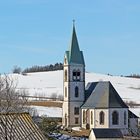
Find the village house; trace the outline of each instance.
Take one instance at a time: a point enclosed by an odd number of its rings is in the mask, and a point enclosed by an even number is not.
[[[30,113],[0,113],[0,140],[46,140],[45,136],[43,134],[36,124],[34,122],[29,114]]]

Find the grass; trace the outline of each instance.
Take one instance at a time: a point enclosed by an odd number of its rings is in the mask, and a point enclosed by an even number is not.
[[[27,104],[34,106],[38,106],[51,107],[57,107],[62,108],[62,102],[60,101],[29,101],[29,103]]]

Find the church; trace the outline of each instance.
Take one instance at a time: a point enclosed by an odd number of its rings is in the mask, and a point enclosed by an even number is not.
[[[80,127],[85,129],[89,129],[98,132],[96,131],[100,131],[102,128],[102,132],[105,130],[110,131],[112,134],[112,129],[117,132],[120,130],[122,134],[128,134],[130,129],[137,133],[137,128],[138,118],[136,115],[129,111],[129,107],[126,105],[117,92],[111,83],[112,82],[106,81],[92,82],[88,83],[85,87],[85,63],[83,53],[80,49],[79,46],[75,28],[74,24],[73,27],[71,42],[68,51],[65,52],[64,59],[64,79],[63,77],[64,82],[63,84],[64,98],[62,112],[62,124],[65,128]]]

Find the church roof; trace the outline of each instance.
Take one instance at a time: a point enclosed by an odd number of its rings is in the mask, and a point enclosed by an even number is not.
[[[68,51],[66,51],[66,55],[68,62],[68,64],[80,64],[85,65],[83,54],[83,53],[84,52],[80,51],[78,42],[75,29],[75,26],[73,25],[72,39],[71,40],[70,47]]]
[[[87,93],[85,94],[90,94],[85,102],[81,107],[82,108],[89,108],[87,109],[94,108],[128,108],[128,107],[123,101],[117,92],[114,88],[112,84],[109,82],[100,82],[96,83],[90,83],[89,89],[87,86],[88,89],[86,89]]]
[[[129,110],[128,113],[129,118],[139,118],[139,117]]]
[[[102,129],[101,128],[97,129],[92,129],[91,132],[93,131],[96,138],[123,138],[123,136],[120,130],[121,129],[108,129],[110,128],[104,129],[106,128]]]
[[[85,97],[86,101],[91,94],[95,88],[98,83],[99,82],[89,82],[86,87],[85,90]]]

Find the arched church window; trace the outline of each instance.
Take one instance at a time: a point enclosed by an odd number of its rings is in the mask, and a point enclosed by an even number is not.
[[[112,124],[114,125],[118,125],[119,119],[119,115],[117,111],[114,111],[112,114]]]
[[[65,87],[65,97],[67,97],[67,87]]]
[[[65,65],[67,62],[66,57],[64,60]]]
[[[91,111],[91,126],[93,123],[93,111]]]
[[[74,109],[74,113],[75,115],[79,115],[79,107],[75,107]]]
[[[99,115],[100,123],[100,125],[103,125],[104,123],[104,118],[105,116],[103,111],[101,111]]]
[[[87,123],[86,122],[86,112],[87,111],[83,110],[83,124]]]
[[[65,70],[65,81],[67,81],[67,70]]]
[[[79,89],[76,85],[75,90],[75,97],[79,97]]]
[[[65,114],[65,126],[67,126],[67,114]]]
[[[124,113],[124,125],[126,125],[126,119],[127,121],[126,116],[126,110]]]

